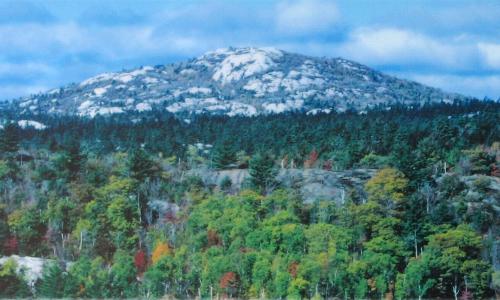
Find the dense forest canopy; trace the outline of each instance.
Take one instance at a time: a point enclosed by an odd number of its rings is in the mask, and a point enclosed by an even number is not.
[[[0,267],[0,297],[160,297],[167,295],[175,297],[308,298],[478,298],[493,297],[500,288],[498,253],[500,198],[500,104],[492,101],[471,101],[466,103],[430,104],[421,107],[381,106],[367,111],[309,115],[297,113],[241,117],[199,115],[176,116],[157,111],[89,119],[40,115],[26,116],[47,125],[47,129],[22,128],[7,122],[1,131],[0,192],[0,254],[41,257],[46,259],[41,276],[33,280],[17,271],[16,260],[10,259]],[[286,186],[275,177],[281,169],[320,169],[331,173],[354,169],[374,169],[374,175],[365,182],[363,196],[355,189],[347,190],[343,204],[322,199],[304,203],[299,188]],[[249,179],[239,186],[227,178],[214,186],[205,182],[191,170],[225,170],[248,169]],[[15,112],[2,112],[4,120],[15,119]]]

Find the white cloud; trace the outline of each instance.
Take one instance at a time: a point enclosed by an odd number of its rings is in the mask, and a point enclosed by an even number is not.
[[[456,67],[465,66],[472,59],[473,54],[466,44],[459,44],[449,41],[437,40],[426,35],[408,30],[396,28],[359,28],[350,33],[349,40],[339,47],[339,53],[344,56],[366,63],[378,65],[389,64],[409,65],[422,64],[434,66]]]
[[[57,71],[52,67],[43,63],[32,62],[20,63],[0,62],[0,77],[7,77],[21,76],[25,77],[30,75],[43,76],[49,76],[55,73]]]
[[[7,100],[11,100],[18,97],[22,95],[28,95],[46,91],[51,87],[41,85],[25,84],[14,84],[10,85],[6,84],[2,84],[0,87],[0,101]],[[19,93],[22,91],[22,94]]]
[[[427,85],[440,88],[446,91],[460,93],[466,95],[478,97],[480,99],[487,96],[495,100],[500,98],[500,75],[472,76],[467,76],[443,74],[396,74],[403,77],[408,78]]]
[[[277,12],[276,21],[277,30],[282,33],[295,34],[299,34],[323,32],[331,28],[340,19],[340,14],[338,9],[334,2],[326,0],[297,0],[295,1],[287,1],[279,3],[276,8]]]
[[[486,43],[478,43],[478,48],[480,52],[483,56],[483,59],[487,66],[500,69],[500,44]]]
[[[20,54],[33,57],[49,56],[53,57],[75,55],[90,53],[106,59],[123,59],[145,55],[154,55],[181,54],[185,55],[198,47],[196,41],[188,35],[178,34],[153,35],[154,28],[149,26],[121,26],[105,27],[91,26],[85,27],[76,23],[55,23],[57,24],[42,25],[34,24],[8,25],[0,26],[0,44],[9,45],[8,49],[1,50],[5,54],[18,55]]]
[[[479,96],[486,95],[496,98],[500,95],[498,76],[475,76],[463,77],[455,74],[487,72],[500,69],[500,45],[497,40],[478,35],[467,30],[472,23],[473,18],[463,24],[464,30],[450,30],[445,34],[424,29],[411,24],[403,28],[401,23],[380,20],[375,27],[370,20],[365,23],[366,27],[351,28],[342,18],[335,0],[281,0],[276,4],[256,5],[252,2],[226,4],[200,3],[186,5],[176,4],[174,9],[159,10],[149,15],[142,22],[87,22],[83,19],[65,18],[43,23],[31,22],[0,23],[0,45],[8,45],[0,50],[0,71],[0,98],[39,91],[41,87],[55,87],[105,71],[112,71],[149,63],[164,63],[198,55],[205,51],[228,46],[273,46],[294,52],[318,56],[340,56],[360,62],[380,70],[404,70],[409,73],[444,74],[448,75],[410,75],[405,77],[411,78],[452,91]],[[443,23],[461,16],[457,13],[447,19],[443,18]],[[345,28],[344,35],[339,33],[340,28]],[[452,28],[456,22],[449,22]],[[10,85],[18,79],[17,85]],[[219,17],[213,18],[214,12]]]

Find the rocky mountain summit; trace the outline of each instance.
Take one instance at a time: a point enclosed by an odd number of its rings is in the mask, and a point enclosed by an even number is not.
[[[465,99],[463,96],[449,93],[414,82],[400,79],[380,73],[360,64],[341,58],[320,58],[291,53],[273,48],[227,48],[214,51],[188,61],[166,65],[148,66],[126,71],[101,74],[76,84],[72,84],[10,102],[10,108],[19,111],[19,115],[50,114],[89,117],[129,112],[143,112],[155,109],[182,115],[198,114],[203,113],[252,116],[259,114],[279,113],[290,111],[300,111],[314,114],[321,112],[344,111],[351,108],[360,110],[380,104],[421,104],[427,102],[451,101]]]

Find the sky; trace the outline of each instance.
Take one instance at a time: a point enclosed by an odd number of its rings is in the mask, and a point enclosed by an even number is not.
[[[0,99],[12,99],[80,81],[97,74],[148,65],[166,64],[196,57],[207,51],[225,47],[256,46],[274,47],[291,52],[323,57],[342,57],[359,62],[386,73],[441,88],[447,91],[483,98],[500,99],[500,0],[277,0],[227,1],[89,0],[0,0]]]

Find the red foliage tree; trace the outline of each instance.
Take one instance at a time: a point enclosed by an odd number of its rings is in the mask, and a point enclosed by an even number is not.
[[[319,156],[318,152],[314,149],[310,152],[308,159],[304,162],[304,168],[312,168],[316,162]]]
[[[171,209],[164,214],[164,218],[165,222],[169,223],[173,223],[174,224],[178,222],[179,221],[175,213]]]
[[[473,295],[470,291],[466,290],[462,291],[462,293],[460,297],[460,300],[467,300],[474,299]]]
[[[220,279],[219,286],[222,289],[224,289],[228,296],[232,298],[235,294],[238,288],[238,284],[239,282],[237,274],[233,272],[227,272],[222,275]]]
[[[333,166],[333,164],[332,160],[328,160],[324,162],[323,167],[324,170],[331,171]]]
[[[491,176],[498,177],[500,177],[500,169],[499,164],[493,164],[491,170]]]
[[[296,278],[297,276],[299,263],[297,262],[292,262],[289,266],[288,270],[289,274],[293,277],[291,278]]]
[[[138,273],[142,273],[145,271],[147,264],[146,255],[144,251],[142,250],[138,250],[140,251],[137,251],[134,257],[134,264],[138,272]]]
[[[6,254],[9,255],[10,255],[18,253],[18,241],[16,237],[10,237],[5,241],[4,248]]]
[[[208,247],[215,246],[219,246],[222,244],[219,236],[215,230],[209,229],[207,233],[207,237]]]

